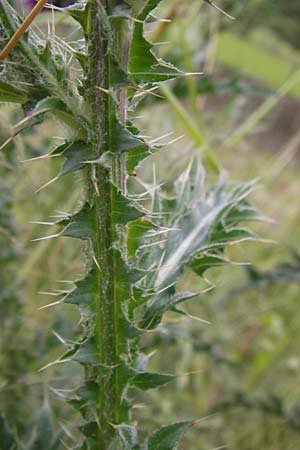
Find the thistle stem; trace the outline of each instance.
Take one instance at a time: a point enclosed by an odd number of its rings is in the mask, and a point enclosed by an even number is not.
[[[95,215],[94,219],[96,231],[92,250],[98,266],[98,293],[94,331],[98,355],[99,363],[93,375],[99,383],[99,406],[97,410],[97,420],[99,428],[96,450],[109,450],[115,433],[112,424],[117,424],[124,420],[121,410],[122,392],[120,377],[120,357],[125,345],[122,339],[122,332],[118,324],[118,318],[120,314],[120,306],[115,300],[116,283],[115,278],[118,269],[115,265],[113,250],[114,244],[117,238],[116,227],[113,222],[112,211],[114,197],[109,170],[98,164],[95,169],[95,180],[89,182],[90,202],[95,204]],[[94,133],[93,148],[93,156],[96,160],[104,153],[110,150],[111,134],[111,115],[112,101],[105,91],[110,88],[110,76],[111,58],[108,51],[109,45],[109,35],[107,31],[107,17],[111,5],[108,0],[89,0],[89,41],[88,45],[89,57],[89,101],[92,111],[92,120]],[[93,187],[96,182],[96,191]],[[104,90],[98,89],[99,85]],[[112,173],[113,179],[116,174]]]

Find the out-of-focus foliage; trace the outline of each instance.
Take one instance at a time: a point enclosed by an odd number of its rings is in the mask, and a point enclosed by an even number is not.
[[[280,38],[287,41],[292,45],[298,48],[300,47],[300,33],[298,25],[300,17],[300,6],[298,0],[289,0],[284,2],[280,0],[252,0],[248,1],[242,0],[238,1],[232,0],[225,0],[221,2],[223,8],[231,13],[234,17],[238,18],[236,25],[237,29],[242,33],[247,32],[259,27],[268,28],[275,32]]]
[[[0,366],[0,383],[1,387],[0,394],[1,411],[5,413],[9,422],[13,422],[17,427],[21,425],[23,415],[26,410],[26,404],[21,402],[27,388],[20,387],[20,380],[30,358],[30,351],[20,337],[20,333],[23,323],[23,307],[19,292],[20,287],[17,273],[18,267],[18,260],[21,251],[14,215],[14,198],[13,189],[16,182],[14,175],[16,168],[15,146],[10,144],[5,155],[1,155],[0,164],[0,267],[1,279],[0,302],[1,331],[0,342],[1,353]],[[2,128],[0,132],[2,140],[6,137]],[[15,405],[20,403],[20,408],[16,410]]]

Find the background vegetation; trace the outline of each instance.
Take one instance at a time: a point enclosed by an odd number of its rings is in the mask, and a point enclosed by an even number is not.
[[[155,138],[170,133],[169,139],[181,138],[144,163],[137,175],[152,181],[154,164],[157,180],[166,183],[184,170],[193,155],[199,155],[203,142],[237,181],[259,178],[259,187],[251,198],[271,220],[256,227],[260,234],[273,242],[244,244],[232,249],[230,256],[234,261],[251,264],[237,264],[221,270],[215,268],[208,273],[210,282],[218,286],[189,307],[190,318],[166,317],[158,332],[143,341],[144,348],[153,352],[151,368],[179,374],[176,380],[165,387],[139,398],[134,410],[136,415],[145,419],[145,430],[179,419],[196,418],[200,422],[188,432],[181,445],[181,449],[200,450],[227,448],[235,450],[295,450],[299,448],[300,428],[299,288],[300,282],[299,231],[299,152],[300,134],[298,129],[300,84],[299,53],[300,38],[299,31],[300,8],[296,1],[248,0],[218,2],[220,6],[237,19],[232,21],[202,1],[168,0],[158,12],[159,16],[176,21],[149,25],[149,35],[156,44],[157,52],[186,71],[205,74],[166,84],[160,93],[162,97],[148,96],[140,106],[140,125],[145,134]],[[69,436],[78,418],[61,401],[81,373],[75,365],[54,365],[39,371],[62,353],[65,340],[76,340],[78,318],[72,307],[39,309],[54,300],[47,292],[64,289],[66,281],[76,278],[84,272],[79,244],[71,246],[63,240],[31,241],[47,232],[34,222],[49,220],[60,210],[70,212],[79,198],[70,175],[36,194],[37,189],[56,175],[58,166],[54,157],[46,166],[41,159],[29,164],[22,161],[48,153],[54,136],[59,140],[60,126],[49,121],[34,132],[17,136],[0,156],[1,189],[0,252],[1,293],[0,298],[1,317],[0,402],[11,427],[24,434],[33,449],[46,449],[45,424],[58,431],[62,449],[74,436]],[[38,18],[35,27],[53,31],[54,22],[57,33],[71,40],[77,35],[74,26],[64,14],[45,13]],[[5,141],[20,113],[17,108],[3,107],[1,111],[1,142]],[[191,273],[181,279],[181,285],[190,291],[204,288]],[[7,307],[7,296],[14,301]],[[159,345],[164,352],[154,352]]]

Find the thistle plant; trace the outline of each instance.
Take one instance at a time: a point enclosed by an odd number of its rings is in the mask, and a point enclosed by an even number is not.
[[[215,186],[206,188],[204,167],[195,159],[184,172],[167,191],[155,183],[144,183],[145,191],[141,193],[128,192],[128,180],[135,175],[143,160],[159,150],[144,139],[133,121],[138,101],[160,83],[186,75],[178,69],[156,57],[151,44],[144,36],[145,24],[156,19],[152,11],[160,4],[160,0],[133,1],[129,0],[86,0],[65,9],[80,25],[82,35],[73,44],[54,37],[43,39],[33,31],[27,32],[10,50],[0,68],[0,99],[21,104],[26,115],[14,128],[14,135],[2,144],[2,150],[19,132],[39,124],[50,114],[64,126],[65,142],[57,146],[45,158],[54,156],[62,159],[61,169],[52,182],[71,172],[81,172],[85,199],[74,214],[60,214],[54,233],[41,239],[65,236],[83,240],[87,256],[86,273],[69,292],[64,293],[55,304],[68,303],[78,306],[82,317],[82,339],[74,344],[66,342],[67,349],[58,362],[77,361],[84,368],[84,381],[67,400],[80,412],[83,422],[80,428],[83,437],[77,449],[102,450],[125,449],[174,450],[183,433],[194,424],[194,420],[185,420],[161,427],[141,442],[136,424],[131,421],[130,411],[136,389],[146,390],[158,387],[174,380],[174,374],[154,373],[147,370],[148,355],[142,353],[139,346],[141,337],[158,327],[164,315],[170,311],[184,316],[183,302],[202,297],[200,292],[177,292],[177,281],[187,267],[201,277],[206,270],[229,262],[224,253],[229,244],[255,238],[254,234],[241,226],[242,222],[259,219],[261,215],[245,200],[253,187],[253,183],[237,185],[229,190],[223,173]],[[4,47],[23,21],[5,0],[0,3],[1,41]]]

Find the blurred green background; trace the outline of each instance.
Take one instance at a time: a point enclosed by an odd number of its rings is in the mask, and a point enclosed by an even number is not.
[[[157,332],[143,341],[143,349],[153,353],[151,368],[178,374],[176,381],[147,395],[136,394],[134,417],[141,422],[145,433],[157,425],[166,424],[178,419],[193,418],[199,420],[182,441],[181,450],[203,450],[227,448],[234,450],[298,450],[300,439],[300,316],[299,312],[300,276],[300,206],[299,202],[300,106],[299,102],[300,88],[300,6],[298,0],[216,0],[217,4],[237,20],[232,20],[200,0],[165,0],[156,15],[169,20],[149,25],[149,36],[156,44],[157,53],[187,72],[204,72],[163,86],[161,93],[164,99],[149,95],[139,106],[138,123],[144,134],[154,139],[170,133],[163,141],[175,140],[142,165],[137,176],[151,181],[154,164],[159,182],[167,182],[177,177],[195,154],[199,158],[204,147],[210,149],[233,181],[257,178],[259,183],[251,200],[271,219],[255,227],[265,241],[232,247],[229,255],[236,264],[208,272],[208,278],[216,287],[189,305],[190,319],[167,316]],[[61,449],[76,437],[75,425],[80,420],[64,400],[81,378],[81,369],[73,364],[55,365],[39,370],[63,353],[68,340],[77,340],[79,315],[71,306],[61,305],[46,309],[38,309],[58,299],[51,292],[68,288],[66,281],[77,279],[84,272],[84,253],[79,245],[66,239],[31,242],[35,238],[53,233],[51,226],[32,223],[38,221],[51,222],[59,210],[70,212],[82,198],[80,177],[68,176],[37,193],[37,189],[56,175],[58,168],[55,158],[23,161],[47,154],[64,135],[60,124],[50,121],[16,138],[0,155],[0,280],[1,345],[0,366],[0,401],[11,428],[16,428],[23,439],[32,439],[39,450],[47,449],[39,433],[44,427],[43,407],[50,405],[47,424],[61,433]],[[63,13],[44,13],[39,16],[34,26],[38,32],[47,32],[48,22],[55,25],[56,32],[72,42],[77,36],[76,25]],[[0,110],[0,145],[11,135],[13,126],[23,115],[16,107],[2,106]],[[186,273],[179,282],[188,290],[205,288],[191,273]],[[208,172],[208,180],[215,177]]]

